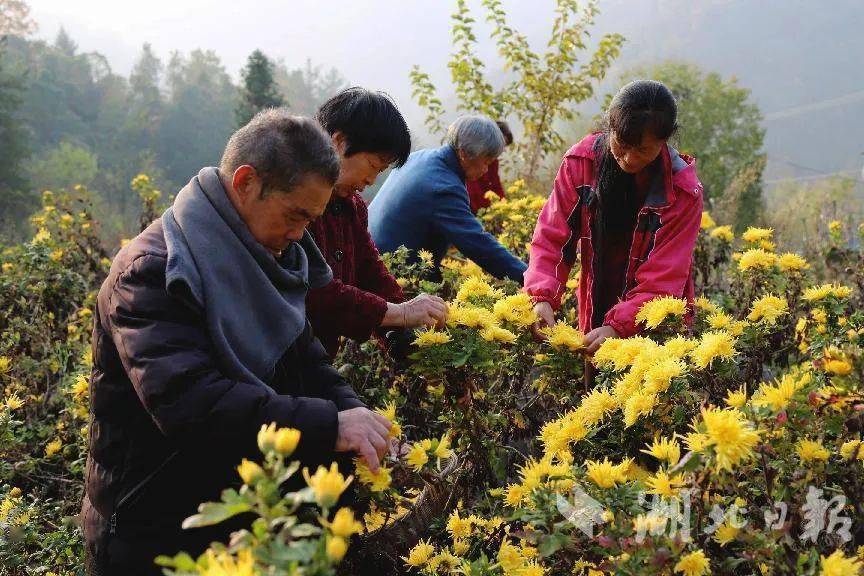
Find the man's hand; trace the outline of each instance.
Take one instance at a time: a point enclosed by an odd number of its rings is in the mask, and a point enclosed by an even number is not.
[[[615,338],[619,337],[618,333],[610,326],[604,325],[590,331],[584,336],[585,353],[592,356],[607,338]]]
[[[364,407],[358,407],[338,412],[338,432],[335,450],[339,452],[354,452],[363,458],[372,472],[377,472],[380,460],[386,454],[389,447],[388,435],[392,424],[388,419],[381,415]]]
[[[553,326],[555,322],[554,316],[554,312],[550,303],[546,301],[542,301],[535,304],[534,311],[538,315],[538,320],[532,327],[532,331],[535,337],[539,340],[546,340],[547,336],[541,331],[545,328]]]
[[[443,326],[446,320],[448,308],[446,302],[439,297],[423,293],[406,302],[399,304],[389,304],[382,326],[397,326],[407,328]]]

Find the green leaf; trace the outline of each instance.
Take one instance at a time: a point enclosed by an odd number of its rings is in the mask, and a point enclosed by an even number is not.
[[[252,510],[251,496],[238,494],[235,490],[227,490],[222,493],[223,502],[217,503],[204,503],[199,506],[199,513],[188,518],[181,524],[184,529],[214,525],[242,513],[247,512]]]
[[[569,540],[569,536],[560,533],[556,534],[552,534],[542,537],[538,549],[541,556],[545,558],[550,556],[566,545]]]
[[[162,555],[156,557],[154,561],[158,566],[175,568],[181,571],[197,572],[197,563],[187,552],[182,552],[173,557]]]
[[[295,526],[290,529],[290,534],[295,538],[304,538],[319,535],[322,531],[320,527],[310,524],[300,524]]]

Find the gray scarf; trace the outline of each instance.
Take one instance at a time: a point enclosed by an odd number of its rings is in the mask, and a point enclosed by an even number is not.
[[[333,274],[307,230],[301,241],[294,243],[277,259],[254,239],[227,196],[216,168],[203,168],[178,194],[173,205],[161,216],[167,247],[166,288],[170,295],[181,298],[203,314],[220,366],[228,377],[272,389],[266,384],[273,376],[276,364],[306,327],[305,298],[308,289],[322,287],[331,281]]]

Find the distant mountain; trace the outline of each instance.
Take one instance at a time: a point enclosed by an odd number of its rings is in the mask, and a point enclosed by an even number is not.
[[[835,0],[830,3],[796,0],[610,0],[601,4],[602,12],[598,19],[598,32],[618,31],[629,39],[617,66],[622,68],[670,59],[691,61],[703,68],[738,78],[740,84],[751,89],[755,100],[765,115],[766,143],[769,159],[766,181],[782,177],[804,177],[849,170],[849,175],[860,178],[864,148],[864,0]]]

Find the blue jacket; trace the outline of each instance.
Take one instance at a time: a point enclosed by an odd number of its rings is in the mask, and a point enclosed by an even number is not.
[[[425,249],[432,253],[437,267],[451,245],[495,277],[512,279],[522,285],[526,264],[514,256],[489,233],[484,230],[481,224],[471,211],[464,174],[455,151],[450,145],[413,152],[404,166],[391,173],[369,206],[369,229],[375,243],[381,252],[392,252],[402,245],[412,250],[412,257],[416,258],[416,250]]]

